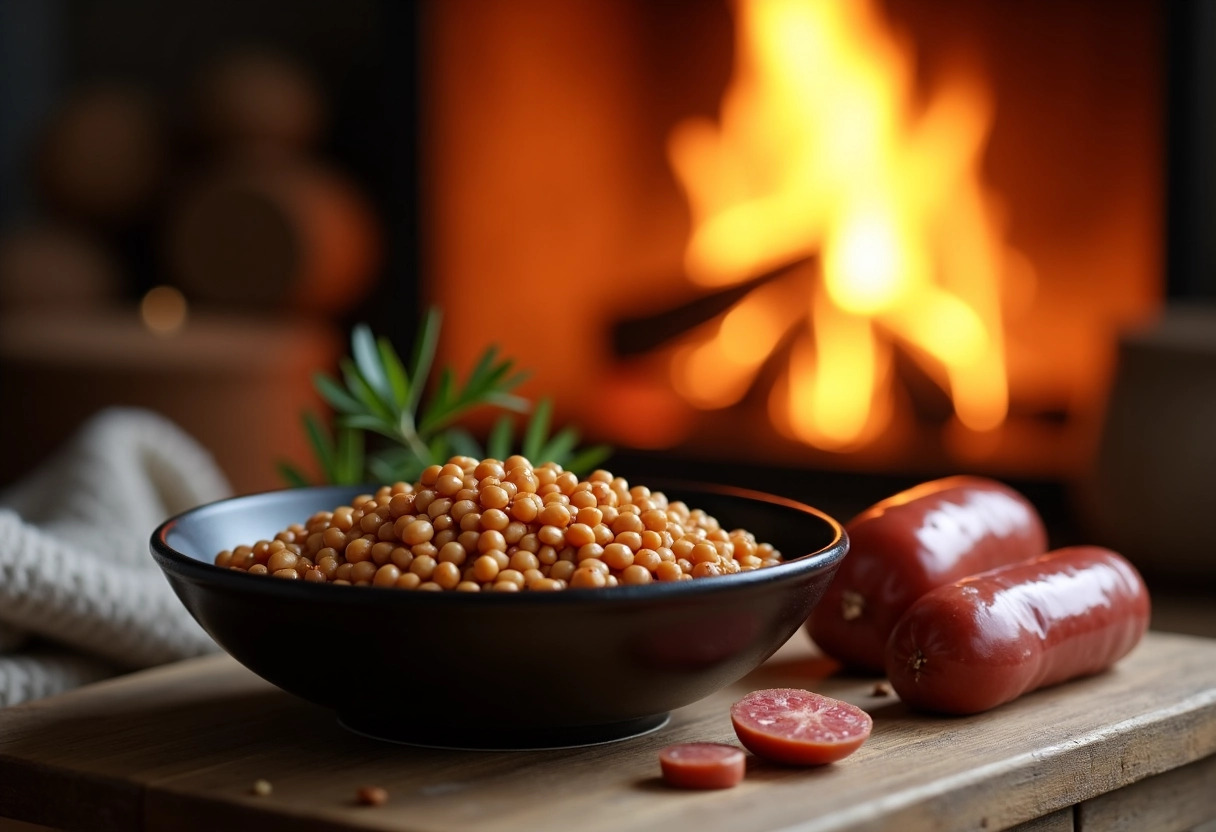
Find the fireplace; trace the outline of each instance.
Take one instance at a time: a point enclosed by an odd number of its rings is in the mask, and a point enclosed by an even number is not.
[[[1208,172],[1202,141],[1208,102],[1201,4],[1160,5],[1143,0],[974,4],[947,0],[670,0],[448,0],[430,3],[300,4],[265,0],[244,16],[239,1],[113,4],[86,0],[58,17],[40,6],[23,7],[22,31],[43,31],[49,54],[6,52],[8,78],[25,78],[3,121],[38,133],[37,116],[100,79],[123,78],[158,107],[140,110],[159,134],[164,170],[135,215],[68,230],[89,252],[100,243],[117,268],[85,269],[107,303],[133,304],[163,282],[183,290],[196,322],[210,311],[282,318],[303,313],[329,332],[310,354],[333,356],[337,332],[362,319],[406,349],[426,301],[447,309],[442,358],[467,367],[490,340],[532,372],[526,393],[556,396],[557,418],[635,458],[776,470],[913,478],[964,470],[1058,484],[1091,467],[1119,332],[1157,312],[1167,294],[1204,286]],[[285,155],[301,165],[277,171],[234,170],[195,106],[217,59],[250,42],[297,61],[287,87],[315,99]],[[363,256],[357,280],[338,268],[326,284],[343,302],[308,305],[303,265],[352,259],[300,256],[300,251],[352,252],[337,212],[303,212],[296,193],[317,193],[319,204],[362,194],[383,235],[383,260]],[[241,491],[275,487],[274,458],[302,454],[293,416],[311,392],[298,360],[291,365],[293,396],[278,396],[264,427],[285,446],[230,447]],[[80,396],[59,397],[14,418],[27,441],[0,481],[33,464],[83,416]],[[23,207],[14,187],[0,191],[6,243],[14,215],[55,223],[53,193]],[[187,421],[200,411],[184,393],[171,414],[221,447],[228,425]],[[229,174],[245,189],[187,212],[195,179],[223,192]],[[0,130],[3,182],[30,161]],[[88,292],[50,289],[34,269],[24,282],[49,296],[88,300]],[[235,207],[278,208],[283,223],[247,222]],[[273,233],[256,248],[241,242],[281,228],[302,247],[287,252]],[[42,360],[24,376],[66,391]],[[253,250],[280,256],[273,278]],[[71,68],[57,92],[50,80],[58,64]],[[195,279],[200,263],[225,281]],[[12,264],[0,255],[0,287]],[[267,87],[239,82],[227,92]]]
[[[1156,313],[1164,297],[1164,14],[1156,3],[1134,2],[984,4],[814,0],[646,3],[617,0],[460,0],[429,5],[420,19],[422,294],[460,317],[441,345],[446,359],[468,365],[489,338],[533,372],[530,391],[555,393],[559,417],[621,447],[708,461],[909,475],[972,469],[1000,476],[1057,479],[1075,475],[1091,458],[1119,331]]]

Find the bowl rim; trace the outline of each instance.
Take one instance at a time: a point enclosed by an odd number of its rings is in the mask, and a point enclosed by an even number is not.
[[[173,515],[157,526],[150,538],[150,551],[162,570],[201,583],[237,590],[274,593],[280,597],[312,600],[347,601],[372,598],[399,599],[394,603],[466,603],[475,596],[478,604],[559,604],[589,600],[650,601],[658,599],[681,598],[735,591],[794,579],[835,566],[848,553],[849,541],[843,524],[822,510],[793,499],[756,490],[727,485],[680,480],[659,480],[647,487],[665,493],[686,490],[765,503],[812,515],[824,523],[832,533],[832,539],[825,546],[770,566],[750,571],[694,580],[596,588],[569,588],[556,592],[406,592],[390,587],[360,586],[332,586],[304,581],[258,580],[189,556],[168,544],[167,537],[181,521],[223,506],[310,493],[358,494],[373,493],[381,486],[373,484],[345,486],[326,485],[272,490],[233,496],[206,503]]]

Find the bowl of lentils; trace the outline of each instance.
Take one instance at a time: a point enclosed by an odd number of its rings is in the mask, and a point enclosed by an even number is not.
[[[622,739],[662,728],[671,712],[731,684],[763,662],[804,623],[849,548],[840,523],[813,507],[772,495],[713,485],[674,482],[638,484],[600,469],[583,478],[552,463],[536,465],[516,455],[503,461],[457,457],[424,470],[417,481],[360,487],[332,486],[293,489],[236,497],[199,507],[165,521],[152,535],[151,553],[186,608],[223,649],[255,673],[290,693],[335,710],[345,727],[377,738],[428,746],[489,749],[566,747]]]

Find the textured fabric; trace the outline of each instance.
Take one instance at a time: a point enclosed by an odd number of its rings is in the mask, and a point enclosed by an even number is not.
[[[16,654],[0,656],[0,700],[9,704],[48,696],[114,675],[116,671],[112,665],[68,649],[45,645]]]
[[[0,497],[0,706],[57,692],[108,675],[216,650],[214,643],[191,619],[150,557],[148,543],[152,530],[168,516],[227,495],[230,487],[208,453],[173,424],[151,412],[115,408],[98,414],[49,462]]]

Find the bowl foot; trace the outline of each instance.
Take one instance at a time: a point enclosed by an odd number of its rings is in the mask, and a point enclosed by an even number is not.
[[[379,740],[423,747],[459,750],[534,750],[566,748],[614,742],[635,737],[655,731],[665,726],[671,717],[667,713],[611,723],[569,727],[494,728],[491,732],[407,724],[374,714],[356,713],[339,713],[338,720],[342,726],[355,733]]]

